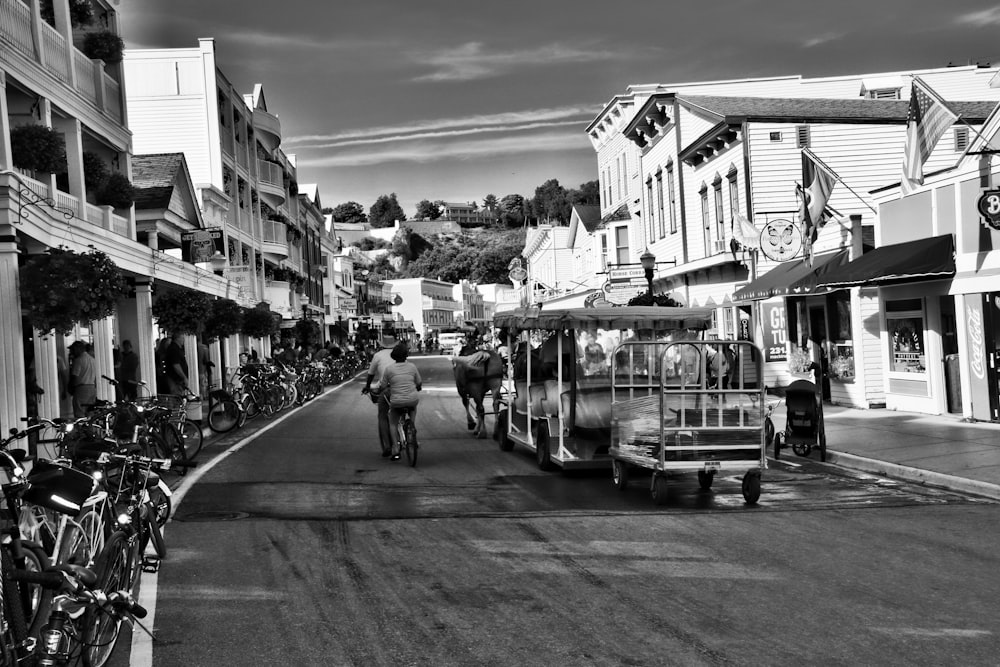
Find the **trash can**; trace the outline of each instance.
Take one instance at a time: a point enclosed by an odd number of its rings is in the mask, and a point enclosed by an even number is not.
[[[959,354],[950,354],[945,356],[945,383],[947,407],[949,413],[962,413],[961,375]]]

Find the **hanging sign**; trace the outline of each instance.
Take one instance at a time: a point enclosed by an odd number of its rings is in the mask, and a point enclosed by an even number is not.
[[[181,236],[182,260],[191,263],[201,263],[210,262],[215,253],[225,254],[223,231],[219,228],[183,232]]]
[[[1000,189],[985,190],[980,196],[977,202],[977,207],[983,218],[983,224],[988,227],[1000,231]]]
[[[798,228],[793,222],[783,219],[775,219],[767,222],[760,234],[759,241],[761,251],[769,260],[781,262],[789,260],[798,255],[802,245],[802,235]]]

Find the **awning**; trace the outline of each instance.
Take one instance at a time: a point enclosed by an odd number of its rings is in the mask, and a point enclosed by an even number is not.
[[[819,286],[829,289],[840,289],[854,286],[873,285],[951,278],[955,273],[954,246],[952,234],[939,236],[879,247],[866,253],[857,259],[830,271],[820,278]]]
[[[848,262],[849,252],[846,248],[837,251],[815,255],[811,266],[803,259],[784,262],[750,283],[733,294],[733,301],[762,300],[780,296],[799,295],[812,293],[816,289],[817,283],[832,270]]]
[[[632,329],[637,330],[652,329],[657,330],[706,329],[711,325],[712,309],[650,306],[603,306],[594,308],[554,309],[531,307],[496,313],[493,326],[518,330],[540,329],[555,330],[574,328],[598,328],[608,330]]]

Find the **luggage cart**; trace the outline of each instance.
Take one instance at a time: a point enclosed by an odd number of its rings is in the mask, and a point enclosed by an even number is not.
[[[808,380],[796,380],[785,389],[786,417],[786,426],[784,432],[775,434],[774,439],[774,458],[779,459],[781,449],[791,447],[794,453],[803,457],[808,457],[814,447],[820,450],[820,461],[826,462],[826,441],[822,397],[818,390],[818,385]]]
[[[668,476],[679,473],[696,473],[702,490],[709,490],[718,473],[743,473],[741,489],[746,503],[753,506],[760,498],[761,472],[767,467],[765,434],[765,392],[763,384],[762,352],[750,341],[716,340],[688,340],[655,344],[660,355],[658,391],[653,395],[637,395],[632,387],[619,381],[620,373],[614,375],[612,402],[612,438],[610,452],[614,484],[620,489],[625,489],[631,467],[652,470],[650,489],[654,502],[664,504],[667,499]],[[729,346],[734,361],[727,377],[714,377],[715,355],[723,353],[723,346]],[[623,343],[616,351],[614,359],[635,358],[650,343]]]

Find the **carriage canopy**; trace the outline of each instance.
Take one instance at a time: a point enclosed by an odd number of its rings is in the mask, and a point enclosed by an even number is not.
[[[704,330],[712,326],[712,309],[654,306],[612,307],[560,309],[548,309],[533,307],[523,308],[497,313],[494,317],[494,327],[507,328],[515,331],[535,329],[554,330],[572,329],[637,330],[653,329],[660,330],[695,329]]]

